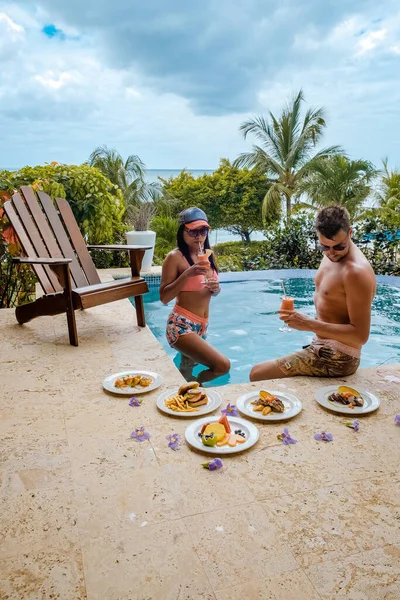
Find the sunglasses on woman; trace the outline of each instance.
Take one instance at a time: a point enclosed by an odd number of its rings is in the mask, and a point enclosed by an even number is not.
[[[210,230],[206,227],[202,227],[202,228],[190,230],[186,228],[185,227],[185,232],[192,238],[201,237],[206,237],[209,231]]]

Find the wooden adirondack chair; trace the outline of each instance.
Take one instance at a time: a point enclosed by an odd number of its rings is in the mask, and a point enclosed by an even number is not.
[[[25,256],[13,259],[17,263],[31,264],[44,292],[43,296],[33,302],[16,307],[16,318],[19,323],[23,324],[39,316],[66,313],[68,326],[70,344],[78,347],[78,338],[74,310],[83,309],[134,296],[138,325],[145,327],[145,317],[142,295],[148,292],[147,282],[139,275],[144,253],[148,247],[123,245],[87,246],[82,236],[68,202],[64,199],[55,199],[56,207],[48,194],[38,191],[37,196],[30,186],[23,186],[12,198],[4,203],[4,210],[17,235]],[[130,257],[131,277],[102,284],[87,248],[129,252]]]

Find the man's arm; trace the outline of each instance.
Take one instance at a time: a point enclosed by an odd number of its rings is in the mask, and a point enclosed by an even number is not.
[[[345,344],[354,345],[362,345],[366,343],[369,337],[371,314],[371,308],[375,287],[373,280],[363,270],[353,269],[345,276],[344,285],[350,324],[332,324],[310,318],[294,310],[285,320],[289,325],[295,329],[314,332],[318,337],[330,339],[334,339]]]

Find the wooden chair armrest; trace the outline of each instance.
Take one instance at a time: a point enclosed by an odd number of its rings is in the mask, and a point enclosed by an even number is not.
[[[47,257],[49,258],[29,257],[16,257],[12,258],[12,263],[23,264],[40,264],[53,266],[58,265],[64,265],[68,264],[72,262],[72,258],[53,258]]]
[[[147,250],[152,248],[150,246],[130,245],[88,245],[87,248],[90,249],[120,251],[143,250]]]

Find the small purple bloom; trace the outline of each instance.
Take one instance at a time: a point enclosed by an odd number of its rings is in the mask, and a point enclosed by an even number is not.
[[[297,440],[293,439],[290,435],[287,427],[285,427],[283,433],[278,435],[277,437],[278,439],[283,441],[285,445],[288,445],[297,443]]]
[[[220,468],[223,467],[223,463],[221,459],[220,458],[216,458],[208,462],[202,464],[203,468],[205,468],[212,471]]]
[[[357,420],[355,420],[352,422],[349,421],[344,423],[346,427],[352,428],[355,432],[359,431],[359,421]]]
[[[318,441],[326,441],[328,442],[333,441],[333,435],[329,433],[323,432],[314,435],[314,439]]]
[[[129,436],[139,442],[142,442],[150,439],[150,435],[147,431],[146,432],[144,427],[139,427],[141,428],[136,428]]]
[[[138,397],[131,397],[129,401],[129,406],[134,407],[138,407],[141,405],[142,401],[143,400],[136,398]]]
[[[170,441],[169,442],[167,446],[173,450],[178,450],[178,447],[181,440],[180,436],[176,433],[166,436],[166,440]]]
[[[225,409],[221,410],[221,413],[227,415],[227,416],[236,417],[240,414],[239,413],[235,405],[228,403],[227,407]]]
[[[396,414],[394,421],[396,425],[400,425],[400,414],[398,414],[397,416]]]

